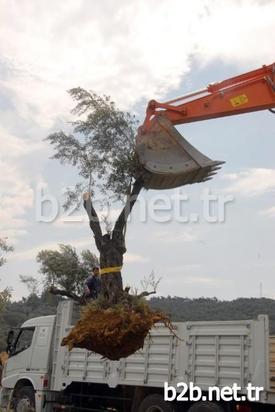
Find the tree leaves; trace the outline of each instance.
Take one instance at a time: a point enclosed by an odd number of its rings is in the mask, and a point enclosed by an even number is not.
[[[13,247],[9,245],[8,246],[7,239],[5,238],[0,238],[0,268],[6,261],[6,260],[2,253],[9,253],[7,252],[13,251]]]
[[[87,91],[81,88],[74,88],[68,91],[71,96],[77,103],[72,112],[80,118],[72,122],[73,134],[68,134],[63,131],[53,133],[46,138],[54,148],[54,154],[52,158],[59,160],[62,164],[69,164],[77,168],[80,177],[84,179],[89,191],[97,189],[101,195],[108,199],[113,194],[116,200],[122,200],[127,193],[133,180],[138,178],[140,174],[135,148],[135,138],[137,122],[134,116],[119,110],[109,96],[99,96],[95,93]],[[68,192],[70,205],[78,198],[78,188],[83,186],[84,182],[79,182],[75,189]]]
[[[9,245],[8,246],[7,239],[2,237],[1,239],[0,237],[0,254],[1,252],[0,259],[0,267],[4,265],[6,261],[5,257],[2,254],[2,252],[7,253],[13,251],[13,247]],[[2,313],[5,308],[6,304],[10,301],[11,297],[11,289],[9,288],[5,288],[4,290],[0,291],[0,318],[2,314]]]
[[[0,291],[0,317],[8,302],[10,302],[11,296],[11,290],[8,288],[3,289],[5,290]]]
[[[83,293],[84,284],[91,271],[92,267],[98,265],[98,260],[96,256],[88,250],[83,251],[79,256],[74,248],[71,245],[59,244],[59,250],[43,250],[38,253],[37,258],[38,263],[40,263],[40,271],[44,277],[44,285],[45,289],[52,287],[60,289],[81,296]]]

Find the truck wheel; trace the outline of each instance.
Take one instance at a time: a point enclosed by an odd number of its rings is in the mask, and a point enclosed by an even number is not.
[[[161,395],[157,394],[153,394],[148,396],[142,401],[138,410],[138,412],[175,412],[175,411],[174,407],[170,404],[164,401],[163,397]]]
[[[194,403],[188,410],[188,412],[224,412],[224,409],[220,406],[214,403],[208,402],[200,402],[198,403]]]
[[[35,412],[35,394],[34,389],[30,386],[23,386],[16,392],[14,406],[14,411],[17,412]]]

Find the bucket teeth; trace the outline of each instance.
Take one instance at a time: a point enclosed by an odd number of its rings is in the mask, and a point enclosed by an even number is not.
[[[211,172],[210,174],[209,172],[207,176],[212,178],[214,176],[218,173],[215,172]]]
[[[163,117],[159,116],[153,119],[149,132],[137,135],[136,148],[139,161],[143,171],[144,184],[147,189],[170,189],[188,184],[192,184],[202,182],[209,180],[214,176],[224,163],[223,161],[214,161],[201,153],[187,141],[184,138],[172,125],[168,120]]]
[[[210,169],[212,170],[211,171],[215,172],[221,169],[221,167],[214,167]]]

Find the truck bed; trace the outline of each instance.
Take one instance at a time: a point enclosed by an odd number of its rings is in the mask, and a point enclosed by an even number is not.
[[[269,341],[270,344],[269,349],[269,353],[270,371],[270,391],[275,393],[275,336],[270,336]]]
[[[119,385],[132,385],[156,387],[162,387],[165,380],[174,386],[179,382],[193,383],[200,386],[202,390],[207,390],[210,385],[225,386],[237,383],[245,394],[247,384],[251,382],[256,386],[263,386],[268,391],[275,391],[275,337],[271,337],[269,343],[268,320],[267,316],[260,315],[257,320],[248,320],[201,322],[183,322],[175,323],[175,336],[164,325],[158,325],[152,331],[151,336],[147,338],[143,349],[131,356],[116,362],[103,359],[100,356],[82,349],[74,349],[70,352],[64,347],[60,346],[61,340],[70,330],[78,317],[76,306],[70,301],[65,301],[60,304],[57,310],[54,340],[51,388],[58,391],[62,390],[72,382],[88,382],[105,383],[112,387]],[[269,356],[271,361],[271,366],[269,366]]]

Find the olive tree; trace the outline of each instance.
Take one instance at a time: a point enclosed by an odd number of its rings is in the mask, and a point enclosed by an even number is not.
[[[102,275],[102,293],[110,303],[118,303],[123,291],[123,285],[121,271],[123,264],[123,256],[126,252],[125,237],[125,231],[126,223],[139,194],[143,187],[143,180],[135,149],[135,138],[137,123],[135,117],[118,109],[108,96],[101,96],[80,88],[75,88],[68,91],[77,104],[72,112],[79,117],[72,123],[73,133],[66,133],[62,131],[50,134],[46,139],[54,148],[53,159],[58,159],[61,163],[71,165],[77,168],[80,180],[74,187],[67,190],[67,197],[64,207],[68,207],[79,200],[80,193],[84,192],[83,199],[85,209],[89,218],[89,224],[94,236],[96,246],[99,252]],[[94,200],[96,196],[106,200],[116,202],[123,202],[122,210],[112,228],[104,232],[96,210]]]
[[[40,272],[43,276],[44,291],[49,291],[54,294],[70,297],[76,301],[82,302],[84,284],[91,271],[91,267],[98,265],[98,261],[96,256],[88,250],[84,250],[78,255],[75,249],[71,245],[59,244],[59,250],[41,250],[37,256],[37,261],[40,265]],[[27,282],[30,280],[33,281],[33,278],[27,278]]]

